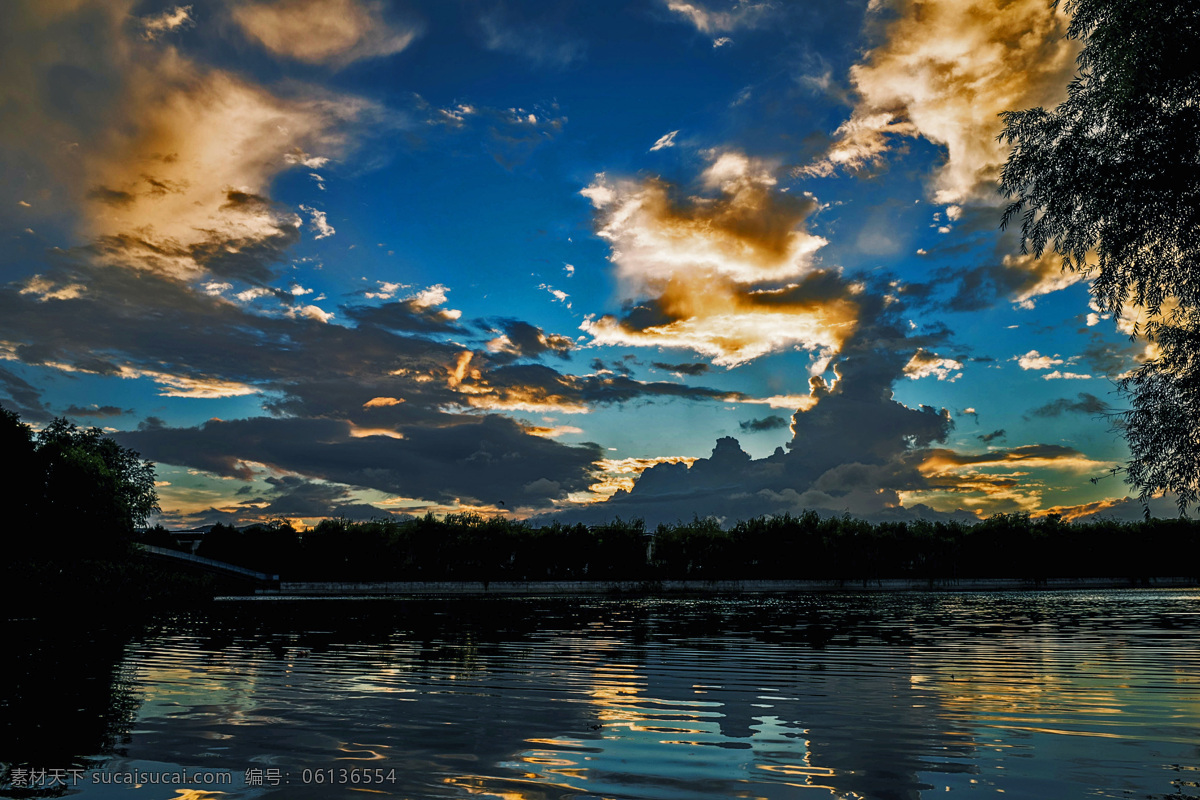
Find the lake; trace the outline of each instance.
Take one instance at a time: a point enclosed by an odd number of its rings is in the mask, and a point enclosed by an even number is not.
[[[1200,790],[1200,589],[1081,592],[844,594],[696,599],[598,598],[236,602],[134,625],[10,621],[5,646],[16,671],[0,710],[6,730],[4,796],[140,797],[144,798],[363,797],[363,791],[399,797],[585,798],[927,798],[956,792],[1023,798],[1196,798]]]

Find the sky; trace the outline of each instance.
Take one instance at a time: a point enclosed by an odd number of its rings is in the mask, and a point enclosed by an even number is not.
[[[879,0],[839,2],[689,0],[386,2],[378,0],[198,0],[186,5],[125,0],[15,0],[0,7],[0,401],[36,428],[59,416],[103,430],[156,464],[162,523],[172,528],[284,518],[305,526],[331,515],[359,519],[454,511],[561,521],[736,519],[808,510],[876,519],[973,519],[1013,512],[1138,518],[1143,508],[1114,471],[1129,457],[1111,415],[1125,406],[1114,381],[1154,353],[1134,332],[1137,309],[1102,315],[1084,274],[1061,272],[1059,256],[1023,253],[1018,231],[1001,229],[1002,112],[1062,102],[1080,45],[1063,37],[1069,20],[1045,0]],[[1173,517],[1174,500],[1159,499],[1151,510]]]

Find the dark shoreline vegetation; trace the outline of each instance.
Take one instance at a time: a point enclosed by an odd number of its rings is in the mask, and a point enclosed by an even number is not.
[[[300,534],[283,521],[240,530],[220,524],[206,534],[195,554],[282,577],[283,581],[496,581],[830,580],[1016,578],[1106,578],[1140,580],[1167,575],[1193,574],[1195,563],[1180,563],[1179,554],[1200,550],[1200,525],[1190,519],[1069,523],[1053,515],[1036,519],[1027,514],[1000,514],[975,524],[924,521],[872,523],[850,517],[823,517],[811,511],[798,516],[760,517],[724,529],[712,518],[647,529],[640,519],[591,526],[556,523],[539,526],[523,521],[467,513],[362,522],[331,518]],[[164,529],[152,529],[141,539],[150,545],[171,546],[174,540]]]
[[[822,516],[810,510],[798,516],[765,516],[739,522],[726,530],[712,517],[647,529],[641,519],[594,525],[532,522],[465,513],[360,522],[330,518],[301,533],[283,519],[242,529],[219,524],[204,534],[194,555],[297,581],[410,582],[458,581],[483,582],[564,581],[636,582],[652,587],[656,581],[826,581],[1095,578],[1143,582],[1160,576],[1196,577],[1195,562],[1179,556],[1200,549],[1200,523],[1187,519],[1069,523],[1056,515],[1000,514],[974,524],[925,520],[872,523],[848,516]],[[26,467],[4,485],[11,534],[1,572],[11,616],[41,615],[57,608],[125,609],[175,607],[247,590],[246,582],[147,557],[136,543],[184,550],[178,539],[162,527],[142,528],[156,508],[153,465],[93,429],[80,429],[61,419],[35,434],[13,414],[4,411],[0,433],[6,451]]]

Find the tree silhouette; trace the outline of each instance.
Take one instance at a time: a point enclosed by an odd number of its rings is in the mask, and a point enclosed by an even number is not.
[[[0,408],[0,441],[11,469],[4,483],[5,506],[17,523],[12,546],[29,553],[52,553],[67,543],[74,554],[93,555],[109,553],[132,538],[135,527],[143,526],[150,514],[158,510],[153,464],[142,460],[139,454],[114,442],[96,428],[80,429],[65,419],[57,419],[35,434],[15,414]]]
[[[1068,88],[1068,99],[1052,112],[1039,108],[1004,113],[1002,140],[1013,146],[999,183],[1001,191],[1013,199],[1003,215],[1002,227],[1020,219],[1023,250],[1040,256],[1048,247],[1061,256],[1063,268],[1092,276],[1092,292],[1102,309],[1117,314],[1130,305],[1144,310],[1148,318],[1141,331],[1157,348],[1158,355],[1118,383],[1133,405],[1120,423],[1132,451],[1125,478],[1146,498],[1161,491],[1176,492],[1182,513],[1200,497],[1200,445],[1196,411],[1200,402],[1200,369],[1195,348],[1200,338],[1200,52],[1200,5],[1192,0],[1068,0],[1062,6],[1072,17],[1067,36],[1083,41],[1078,73]]]

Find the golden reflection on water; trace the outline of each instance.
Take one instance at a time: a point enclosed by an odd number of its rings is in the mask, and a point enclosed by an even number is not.
[[[573,796],[661,798],[784,797],[803,791],[842,798],[918,798],[971,788],[1034,798],[1114,797],[1112,786],[1157,799],[1186,788],[1200,769],[1200,635],[1159,631],[1151,614],[1121,618],[1119,604],[1094,612],[1087,601],[1043,599],[975,600],[934,597],[881,611],[870,600],[822,623],[833,634],[817,647],[804,637],[810,607],[794,601],[651,603],[595,603],[599,622],[574,609],[568,618],[532,624],[516,633],[458,634],[452,624],[420,636],[395,631],[314,648],[244,639],[207,647],[197,635],[163,636],[129,648],[122,674],[131,675],[140,704],[128,757],[167,764],[269,765],[298,773],[301,768],[398,769],[400,785],[324,787],[322,797],[362,791],[408,797],[450,793],[527,800]],[[227,791],[177,790],[174,800],[256,797],[258,793],[240,786]],[[1196,603],[1173,605],[1149,598],[1184,620]],[[1014,618],[1024,602],[1041,616]]]

